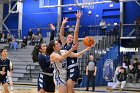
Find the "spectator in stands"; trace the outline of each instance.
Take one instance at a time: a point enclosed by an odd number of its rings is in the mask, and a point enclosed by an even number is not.
[[[118,36],[119,32],[119,28],[117,24],[118,23],[114,23],[112,34],[112,35],[117,36]]]
[[[9,44],[12,40],[11,34],[9,33],[7,33],[7,43]]]
[[[136,77],[136,80],[139,84],[140,76],[140,62],[138,65],[138,69]]]
[[[36,35],[39,36],[40,33],[41,35],[41,30],[42,29],[38,28],[37,29]]]
[[[119,72],[120,74],[120,70],[121,66],[120,65],[116,68],[115,73],[113,79],[114,82],[118,81],[117,80],[117,76]]]
[[[116,85],[112,85],[114,86],[110,89],[111,91],[117,87],[121,84],[121,86],[119,90],[122,91],[123,90],[126,83],[127,75],[125,70],[126,69],[122,67],[121,66],[120,71],[117,76],[117,80],[119,80],[114,84]]]
[[[138,69],[138,65],[139,63],[137,58],[135,58],[133,64],[132,64],[134,68],[134,76],[135,80],[134,83],[137,82],[138,82],[136,78]]]
[[[2,31],[0,31],[0,42],[1,44],[2,32]]]
[[[33,34],[32,29],[29,29],[28,34],[28,40],[31,40]]]
[[[38,41],[36,41],[40,43],[43,42],[43,38],[40,32],[38,35]]]
[[[36,38],[34,34],[33,34],[31,38],[31,45],[33,45],[34,47],[36,40]]]
[[[23,40],[21,46],[21,48],[25,48],[27,45],[27,39],[25,35],[23,38]]]
[[[105,35],[106,30],[107,26],[105,21],[102,19],[100,23],[101,29],[102,31],[102,35]]]
[[[94,56],[91,54],[90,53],[88,64],[87,62],[86,70],[86,74],[88,78],[87,77],[86,91],[90,90],[89,89],[90,79],[91,81],[92,85],[91,83],[92,89],[92,91],[95,91],[95,79],[97,67],[96,65],[96,61],[94,60]]]
[[[16,39],[12,39],[12,41],[10,45],[10,49],[14,49],[15,52],[18,48],[18,45],[16,41],[14,40]]]
[[[130,82],[131,83],[135,81],[134,75],[135,73],[133,65],[129,65],[128,74],[127,82]]]
[[[123,64],[121,64],[125,66],[125,68],[129,68],[130,63],[130,59],[129,59],[128,55],[124,55],[123,58]]]
[[[130,60],[128,56],[126,55],[124,55],[123,58],[122,66],[126,69],[126,72],[128,72],[128,69],[130,64]]]
[[[4,43],[5,41],[5,34],[3,33],[2,32],[1,43]]]

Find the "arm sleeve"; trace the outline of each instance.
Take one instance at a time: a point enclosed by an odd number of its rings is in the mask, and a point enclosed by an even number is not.
[[[53,40],[54,40],[54,32],[56,31],[53,31],[51,32],[50,41]]]
[[[119,76],[120,78],[120,73],[118,73],[117,76],[118,81],[120,81]]]
[[[125,75],[125,78],[124,78],[126,82],[127,78],[127,73],[123,74]]]

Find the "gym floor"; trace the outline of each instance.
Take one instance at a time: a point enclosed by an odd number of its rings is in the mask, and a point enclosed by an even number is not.
[[[10,93],[37,93],[37,89],[36,86],[30,86],[20,85],[16,85],[15,84],[14,89],[13,91],[10,91]],[[111,93],[110,91],[106,90],[106,87],[96,87],[96,91],[94,93]],[[91,92],[89,88],[89,91],[85,91],[85,88],[75,88],[75,92],[76,91],[75,93],[93,93],[92,90]],[[114,90],[112,93],[140,93],[140,89],[139,91],[127,91],[119,92],[119,90]],[[1,92],[0,90],[0,93],[3,93],[3,89]],[[55,93],[58,93],[57,89]]]

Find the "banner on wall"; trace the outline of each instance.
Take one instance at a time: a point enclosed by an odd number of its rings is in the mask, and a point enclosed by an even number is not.
[[[114,74],[113,67],[113,60],[112,59],[108,59],[104,62],[103,73],[103,78],[107,81],[112,81],[113,79]]]

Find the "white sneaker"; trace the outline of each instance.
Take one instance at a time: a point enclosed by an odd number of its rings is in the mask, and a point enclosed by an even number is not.
[[[2,90],[2,86],[0,86],[0,90]]]
[[[10,90],[13,91],[13,86],[12,87],[11,85]]]

